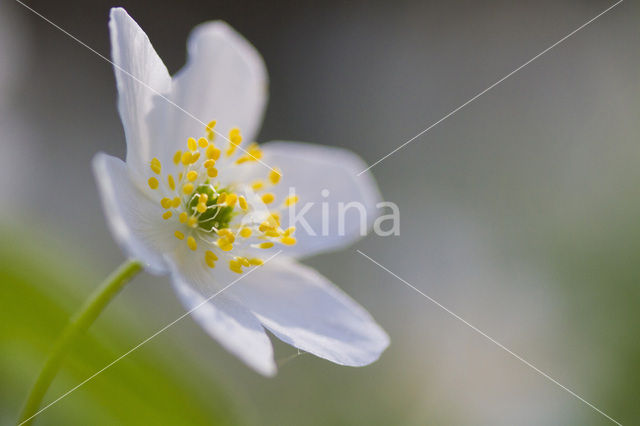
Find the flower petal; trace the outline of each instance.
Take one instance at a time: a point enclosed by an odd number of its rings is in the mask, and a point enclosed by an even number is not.
[[[159,155],[162,138],[159,137],[164,130],[153,124],[165,121],[158,115],[167,110],[165,102],[158,94],[168,95],[171,88],[171,79],[165,66],[153,48],[147,36],[123,8],[112,8],[109,22],[113,60],[118,92],[118,107],[127,142],[127,165],[137,174],[154,156]]]
[[[194,288],[203,286],[191,282],[178,272],[173,272],[172,277],[173,285],[182,303],[191,313],[194,319],[209,335],[215,339],[226,349],[258,372],[266,376],[273,376],[276,372],[276,367],[273,357],[273,349],[270,341],[258,319],[246,308],[232,300],[222,293],[224,287],[216,291],[212,290],[213,286],[208,286],[210,294],[203,295]],[[212,299],[207,301],[207,297]]]
[[[289,195],[290,187],[299,198],[299,202],[291,208],[282,210],[281,221],[283,227],[296,226],[296,244],[285,248],[284,253],[295,256],[309,256],[321,252],[339,249],[349,245],[365,235],[372,225],[378,213],[376,207],[381,198],[376,184],[371,174],[367,172],[359,176],[357,174],[366,168],[366,163],[354,153],[345,149],[305,143],[289,142],[271,142],[263,145],[264,161],[272,167],[278,167],[283,171],[280,183],[274,187],[277,202],[281,203]],[[328,209],[328,214],[323,214],[323,203]],[[297,214],[305,221],[294,220]],[[323,190],[328,191],[327,196],[323,196]],[[341,214],[341,205],[346,209]],[[257,172],[264,173],[264,169]]]
[[[174,244],[170,235],[166,235],[166,225],[162,224],[162,210],[159,204],[153,202],[141,191],[134,184],[130,176],[129,169],[120,159],[99,152],[93,159],[93,167],[108,224],[115,239],[128,256],[135,258],[146,264],[147,269],[154,273],[159,274],[166,272],[167,266],[163,258],[162,253],[173,249]]]
[[[290,259],[279,257],[263,265],[226,291],[255,314],[264,326],[285,342],[305,351],[339,364],[351,366],[362,366],[374,362],[389,343],[388,335],[380,328],[366,311],[319,273]]]
[[[230,129],[234,127],[239,127],[245,140],[254,140],[261,122],[267,98],[267,73],[263,60],[255,48],[245,39],[224,22],[216,21],[199,25],[193,31],[189,39],[188,48],[189,59],[185,67],[175,75],[172,100],[196,118],[184,115],[175,117],[173,140],[177,144],[175,149],[181,149],[188,137],[197,137],[204,134],[204,124],[212,120],[217,120],[216,130],[226,138]],[[217,140],[222,144],[227,144],[219,135]]]

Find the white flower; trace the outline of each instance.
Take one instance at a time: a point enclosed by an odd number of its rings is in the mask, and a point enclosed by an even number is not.
[[[185,67],[172,79],[143,31],[122,8],[111,9],[110,27],[113,59],[119,96],[119,110],[127,142],[126,162],[99,152],[92,162],[110,229],[125,253],[141,261],[154,274],[169,273],[178,296],[190,310],[246,272],[250,273],[192,313],[195,320],[227,349],[263,375],[276,374],[273,350],[265,328],[282,340],[302,350],[342,365],[363,366],[376,360],[389,343],[388,337],[363,308],[314,270],[297,262],[297,258],[348,245],[359,237],[359,226],[347,227],[347,236],[313,236],[301,230],[280,228],[289,214],[285,206],[301,200],[322,202],[355,201],[365,205],[370,219],[379,195],[370,175],[355,177],[365,166],[359,158],[346,150],[293,142],[272,142],[262,146],[242,144],[242,140],[253,140],[259,127],[267,99],[267,74],[261,57],[249,43],[222,21],[202,24],[193,31],[188,44],[189,59]],[[312,224],[320,220],[320,212],[313,209],[304,217]],[[331,191],[328,199],[320,196],[322,188]],[[288,187],[295,187],[296,196],[289,196]],[[280,254],[265,262],[280,250]]]

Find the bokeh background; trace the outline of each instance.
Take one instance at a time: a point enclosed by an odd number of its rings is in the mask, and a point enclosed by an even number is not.
[[[622,423],[640,423],[640,80],[640,5],[628,0],[446,121],[372,169],[385,198],[401,208],[401,236],[367,238],[353,248],[307,260],[365,306],[391,335],[392,344],[375,365],[357,369],[340,367],[276,342],[280,371],[274,379],[261,378],[224,351],[188,317],[42,414],[36,424],[64,424],[427,425],[589,425],[610,424],[606,419],[356,253],[359,248]],[[259,141],[285,138],[351,148],[371,163],[611,5],[614,1],[392,1],[385,2],[283,1],[35,1],[26,3],[108,57],[108,8],[123,5],[145,30],[172,73],[183,65],[189,29],[207,19],[225,19],[262,52],[271,75],[270,101]],[[111,66],[15,2],[1,0],[0,17],[0,424],[12,424],[53,340],[71,311],[123,257],[107,229],[89,165],[97,150],[124,157],[124,135],[117,115],[115,85]],[[127,287],[74,350],[46,398],[51,401],[184,312],[165,279],[143,274]]]

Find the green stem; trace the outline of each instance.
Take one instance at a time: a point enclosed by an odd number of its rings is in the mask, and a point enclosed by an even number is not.
[[[108,304],[118,293],[130,279],[142,270],[142,264],[134,260],[129,260],[123,264],[109,276],[103,282],[89,297],[79,311],[70,318],[69,322],[55,343],[27,399],[20,417],[19,425],[29,425],[33,420],[44,396],[60,367],[63,359],[67,351],[77,338],[88,329]]]

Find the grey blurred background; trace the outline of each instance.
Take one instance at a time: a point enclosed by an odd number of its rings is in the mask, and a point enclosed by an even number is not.
[[[357,247],[621,422],[630,425],[640,421],[640,176],[639,111],[640,27],[638,3],[628,0],[488,93],[372,169],[384,197],[401,208],[401,236],[368,238],[352,249],[307,260],[367,308],[391,336],[392,344],[375,365],[358,369],[341,368],[277,343],[276,354],[282,365],[276,379],[263,379],[242,365],[186,319],[150,343],[174,346],[208,373],[198,377],[189,363],[175,367],[195,380],[217,382],[238,405],[247,424],[285,425],[368,424],[532,425],[549,424],[610,424],[606,419],[356,253]],[[264,56],[270,75],[270,101],[259,140],[298,140],[350,148],[372,163],[614,3],[603,1],[300,2],[208,1],[58,1],[39,0],[26,3],[101,53],[109,56],[107,20],[110,6],[124,6],[147,33],[172,74],[184,64],[186,39],[191,28],[204,20],[224,19],[251,41]],[[90,167],[91,158],[98,150],[124,157],[124,134],[117,114],[115,85],[111,66],[12,0],[0,4],[0,187],[2,227],[27,231],[50,250],[68,255],[95,279],[81,284],[90,289],[124,258],[106,228]],[[140,341],[184,312],[165,279],[144,275],[132,283],[104,316],[116,320],[119,312],[128,312]],[[73,394],[59,405],[78,403]],[[113,347],[118,354],[130,347]]]

